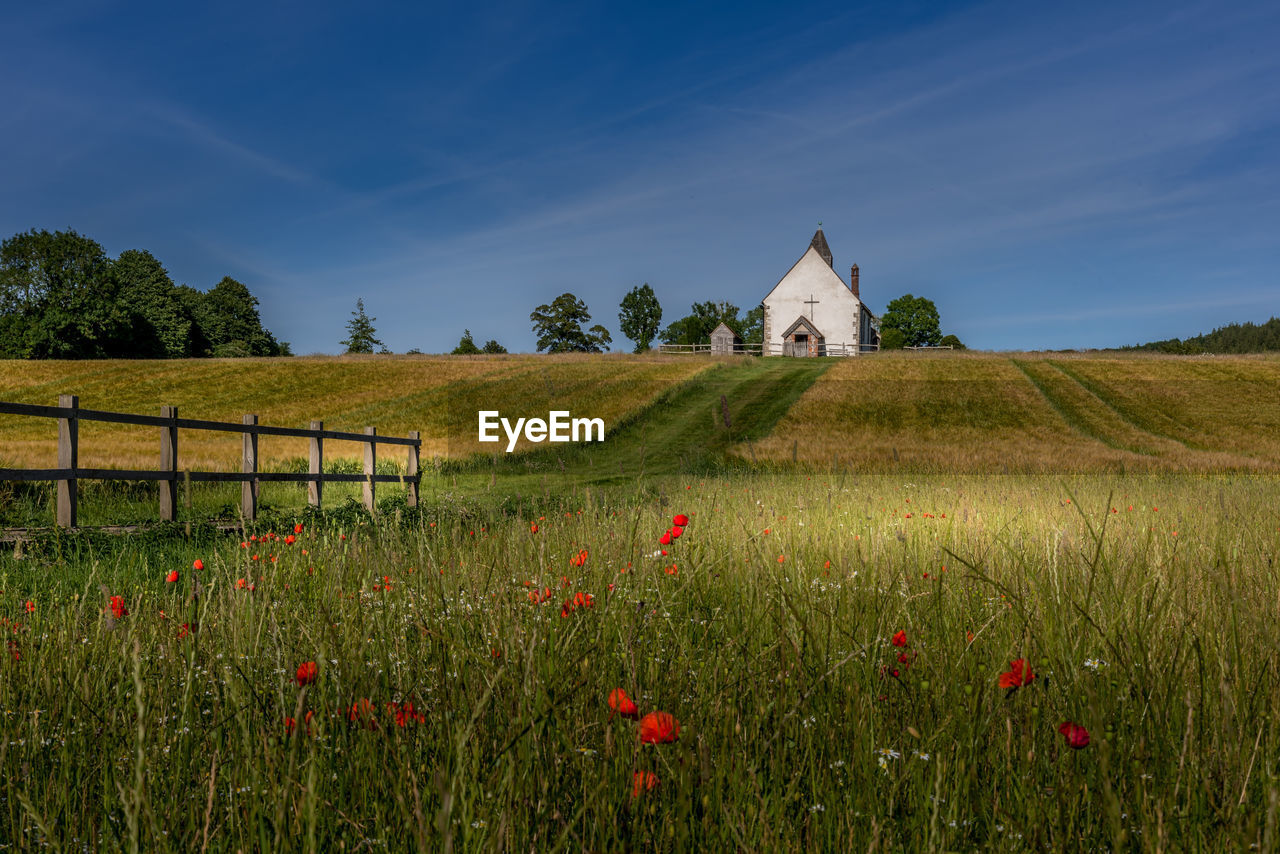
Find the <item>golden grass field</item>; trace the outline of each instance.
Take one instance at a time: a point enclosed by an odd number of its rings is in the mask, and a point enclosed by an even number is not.
[[[495,447],[476,443],[476,409],[496,406],[524,416],[561,408],[605,419],[607,426],[642,408],[658,394],[709,366],[710,360],[655,356],[591,355],[462,357],[392,356],[249,359],[58,361],[0,361],[0,400],[54,406],[60,394],[77,394],[83,408],[158,415],[160,405],[177,405],[181,417],[238,422],[245,413],[258,413],[261,424],[306,428],[312,419],[324,420],[326,429],[360,432],[370,424],[383,435],[404,435],[416,429],[423,435],[423,458],[463,455]],[[79,464],[84,467],[153,468],[158,462],[159,437],[153,428],[81,422]],[[51,468],[56,462],[56,422],[50,419],[0,415],[0,467]],[[193,469],[239,467],[241,435],[185,430],[179,433],[179,465]],[[307,439],[262,437],[258,453],[265,465],[307,455]],[[353,443],[326,442],[325,457],[360,457],[360,446]],[[389,448],[383,454],[398,461],[400,454]]]
[[[1273,357],[1185,357],[1148,354],[1060,354],[888,353],[834,361],[761,441],[737,444],[730,454],[742,460],[847,467],[857,471],[970,473],[1087,471],[1190,472],[1280,472],[1280,359]],[[494,452],[497,447],[476,442],[476,412],[484,408],[529,417],[556,408],[603,419],[610,428],[697,373],[716,364],[731,397],[734,377],[747,378],[754,359],[611,354],[606,356],[388,357],[319,357],[249,360],[0,362],[0,400],[54,405],[59,394],[79,394],[82,407],[157,414],[162,403],[177,405],[185,417],[239,422],[244,413],[257,413],[264,424],[300,427],[320,418],[328,429],[359,431],[371,424],[385,435],[423,434],[423,459]],[[85,467],[150,468],[156,463],[159,441],[154,429],[82,422],[80,464]],[[40,468],[56,463],[56,428],[50,419],[0,416],[0,466]],[[180,466],[195,469],[239,466],[240,435],[180,431]],[[263,437],[259,454],[267,467],[307,455],[306,440]],[[326,458],[359,458],[361,449],[352,443],[327,443]],[[706,405],[719,411],[719,391]],[[399,454],[387,448],[384,458],[399,462]]]
[[[1034,354],[902,353],[839,361],[823,374],[785,415],[765,441],[734,448],[738,457],[841,466],[863,471],[1003,472],[1097,471],[1272,472],[1280,470],[1280,359],[1273,357],[1184,357],[1138,354]]]

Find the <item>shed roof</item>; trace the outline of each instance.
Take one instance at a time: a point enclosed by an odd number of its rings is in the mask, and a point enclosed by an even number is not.
[[[711,337],[715,337],[719,335],[728,335],[738,340],[740,336],[730,328],[722,321],[711,333]]]

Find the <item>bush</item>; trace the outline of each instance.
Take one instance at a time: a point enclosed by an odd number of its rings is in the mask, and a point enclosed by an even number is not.
[[[880,345],[882,350],[898,350],[903,349],[906,343],[905,335],[900,329],[894,328],[888,328],[881,331],[881,343]]]

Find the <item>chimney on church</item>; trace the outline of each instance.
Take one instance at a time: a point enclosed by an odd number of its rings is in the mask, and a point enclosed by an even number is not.
[[[860,297],[859,284],[859,268],[857,264],[853,264],[851,270],[851,277],[850,281],[851,285],[851,289],[855,297]]]

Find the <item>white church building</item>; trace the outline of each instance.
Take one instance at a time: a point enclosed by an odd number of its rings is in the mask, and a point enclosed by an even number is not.
[[[850,356],[879,349],[879,335],[876,318],[860,299],[858,265],[852,265],[849,285],[834,271],[832,254],[820,226],[806,251],[761,302],[764,308],[763,335],[765,355],[807,356]]]

